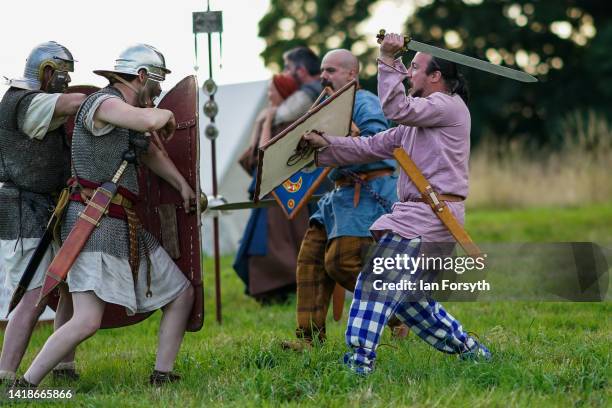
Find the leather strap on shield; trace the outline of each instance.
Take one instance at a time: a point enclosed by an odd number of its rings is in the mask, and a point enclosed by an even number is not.
[[[414,162],[403,148],[396,148],[393,153],[394,157],[422,195],[424,201],[428,203],[436,215],[443,223],[459,244],[469,256],[474,257],[480,256],[482,252],[450,211],[447,205],[433,189],[428,181]]]

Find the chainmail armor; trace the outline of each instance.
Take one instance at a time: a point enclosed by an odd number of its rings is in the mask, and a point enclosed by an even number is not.
[[[5,94],[0,105],[0,180],[3,184],[0,188],[0,240],[13,240],[21,238],[42,238],[54,205],[51,194],[58,193],[65,184],[69,170],[68,149],[62,129],[50,132],[41,140],[31,138],[19,130],[32,100],[41,91],[32,91],[10,88]]]
[[[101,221],[100,225],[95,229],[81,252],[101,252],[125,259],[129,259],[129,234],[127,222],[121,219],[104,216]],[[66,212],[62,228],[62,242],[66,239],[70,231],[78,219],[79,213],[83,211],[85,207],[83,204],[76,202],[70,202]],[[146,248],[149,253],[159,246],[157,240],[148,232],[141,228],[138,235],[139,245],[139,249],[141,256],[141,262],[145,261]]]
[[[126,129],[116,127],[110,132],[102,136],[94,136],[84,125],[84,120],[97,98],[109,94],[117,96],[124,100],[120,92],[115,88],[109,86],[91,95],[84,101],[76,115],[72,144],[72,176],[98,183],[110,181],[121,164],[123,153],[130,148],[134,149],[138,155],[148,149],[148,140],[143,134]],[[83,252],[101,252],[125,259],[129,259],[129,235],[128,226],[125,220],[104,216],[101,220],[100,224],[94,231],[83,248]],[[62,240],[65,240],[78,218],[78,214],[86,207],[82,204],[77,202],[70,202],[66,212],[62,228]],[[126,169],[118,184],[135,194],[138,194],[137,170],[135,164],[129,164]],[[150,253],[160,245],[151,234],[141,228],[138,237],[141,262],[145,261],[146,248]]]
[[[109,86],[89,96],[82,104],[76,116],[72,145],[72,176],[98,183],[103,183],[111,180],[122,162],[122,156],[125,151],[131,148],[135,149],[137,155],[146,151],[148,147],[148,139],[142,134],[128,129],[115,127],[112,131],[102,136],[94,136],[84,125],[84,120],[97,99],[109,94],[120,98],[125,101],[119,90],[111,86]],[[138,186],[136,165],[130,163],[126,169],[118,184],[138,196]]]
[[[0,103],[0,182],[11,182],[20,189],[36,193],[47,194],[56,192],[64,186],[67,178],[67,156],[68,150],[62,128],[50,132],[41,140],[31,138],[19,130],[19,125],[23,123],[30,104],[39,91],[28,91],[10,87]]]
[[[20,238],[41,238],[43,235],[54,206],[54,203],[49,194],[39,194],[20,190],[10,184],[4,184],[0,189],[0,240],[14,240]]]

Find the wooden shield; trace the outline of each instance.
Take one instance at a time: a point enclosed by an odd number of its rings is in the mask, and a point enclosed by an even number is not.
[[[186,214],[183,207],[183,201],[178,191],[145,167],[140,165],[139,176],[140,201],[136,209],[144,228],[155,236],[194,287],[195,291],[195,299],[187,329],[191,331],[198,331],[202,327],[204,314],[201,257],[201,214],[200,201],[196,200],[195,206],[196,210]],[[159,140],[160,144],[199,198],[201,193],[200,184],[199,153],[198,87],[196,76],[187,76],[165,95],[157,107],[170,110],[174,113],[177,124],[177,128],[173,137],[167,141]]]
[[[304,167],[310,165],[314,159],[314,150],[309,154],[301,156],[298,160],[289,159],[296,154],[302,135],[311,130],[317,130],[335,136],[349,136],[351,129],[352,118],[356,88],[356,81],[351,81],[322,103],[311,110],[266,144],[260,148],[258,158],[258,168],[254,201],[261,199]],[[310,189],[312,194],[316,187]]]
[[[144,228],[155,236],[184,274],[191,282],[195,290],[195,300],[188,324],[188,331],[196,331],[202,328],[204,314],[201,260],[201,215],[200,200],[195,201],[196,210],[185,215],[182,198],[175,189],[144,166],[139,166],[139,180],[140,200],[135,207]],[[174,114],[177,124],[176,132],[170,140],[161,142],[163,148],[199,198],[201,193],[199,174],[199,137],[197,80],[195,76],[187,76],[163,97],[158,107],[171,110]],[[115,328],[137,323],[150,316],[152,312],[128,316],[124,307],[113,304],[106,304],[101,328]],[[90,94],[99,89],[92,86],[77,86],[69,88],[68,92],[79,92]],[[66,131],[71,137],[75,118],[70,118],[66,124]],[[50,296],[49,305],[55,310],[57,303],[57,296]]]

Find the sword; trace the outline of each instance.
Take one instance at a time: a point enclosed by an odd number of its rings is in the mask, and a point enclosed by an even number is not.
[[[23,273],[17,286],[12,295],[6,316],[8,316],[20,302],[26,292],[29,285],[49,246],[53,239],[53,233],[61,218],[68,199],[67,189],[60,197],[53,213],[50,218],[43,236],[40,241],[30,259]]]
[[[279,205],[276,199],[263,199],[265,200],[260,200],[256,203],[251,201],[231,203],[225,203],[217,205],[210,206],[205,210],[226,211],[241,210],[245,209],[262,208],[267,208],[277,206]],[[312,195],[307,201],[317,201],[324,195]]]
[[[108,211],[110,204],[118,189],[117,184],[124,172],[128,164],[136,162],[136,154],[131,150],[127,150],[123,155],[123,160],[111,181],[105,183],[96,189],[93,195],[87,204],[86,208],[79,214],[78,219],[46,272],[45,280],[42,287],[38,303],[39,306],[43,301],[60,283],[64,281],[70,269],[95,228],[99,225],[101,219]]]
[[[495,64],[482,60],[433,46],[413,40],[409,36],[404,36],[404,46],[400,52],[400,54],[409,50],[425,53],[436,57],[483,71],[508,78],[523,82],[537,82],[536,78],[524,72]],[[386,31],[382,28],[377,36],[377,43],[381,43],[384,39]]]

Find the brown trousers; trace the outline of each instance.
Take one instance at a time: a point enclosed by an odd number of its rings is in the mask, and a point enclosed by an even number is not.
[[[363,261],[369,247],[374,241],[369,237],[356,237],[348,236],[338,237],[328,241],[324,227],[318,224],[311,224],[306,232],[300,248],[297,263],[297,325],[296,336],[311,341],[316,335],[321,341],[325,341],[325,328],[327,313],[336,282],[349,291],[354,291],[357,278],[363,266]],[[394,318],[388,325],[393,327],[401,323]]]

